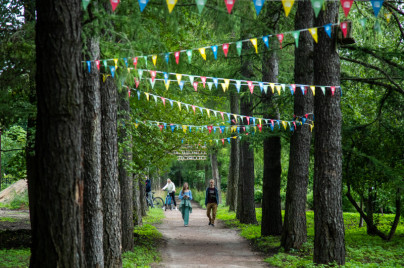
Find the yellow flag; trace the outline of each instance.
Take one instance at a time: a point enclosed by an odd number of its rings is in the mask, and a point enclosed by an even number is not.
[[[281,86],[280,85],[276,85],[276,90],[277,88],[278,95],[281,95]]]
[[[177,102],[180,112],[181,110],[181,102]]]
[[[282,2],[285,12],[286,17],[288,17],[289,14],[293,5],[295,0],[282,0]]]
[[[285,130],[286,130],[287,124],[285,121],[282,121],[282,124]]]
[[[257,40],[255,37],[254,39],[250,39],[250,40],[253,45],[255,49],[256,53],[258,53],[257,46]]]
[[[106,79],[108,75],[103,74],[103,81],[105,84]]]
[[[226,84],[225,83],[221,83],[221,85],[224,93],[226,90]]]
[[[186,133],[187,127],[186,125],[182,125],[183,131],[185,133]]]
[[[274,89],[275,85],[274,83],[270,83],[271,88],[272,92],[273,93],[274,93]]]
[[[119,68],[118,67],[117,65],[118,59],[113,59],[115,64],[115,69]]]
[[[318,42],[318,39],[317,28],[309,28],[309,31],[313,38],[316,43]]]
[[[177,0],[167,0],[167,4],[169,11],[169,13],[171,13],[173,9],[177,2]]]
[[[136,130],[138,128],[139,124],[138,123],[134,123]]]
[[[229,88],[230,80],[228,79],[224,79],[225,87],[226,85],[226,90]]]
[[[182,78],[182,74],[176,74],[176,79],[177,77],[178,84],[180,84]]]
[[[237,121],[237,115],[235,114],[233,114],[234,119]]]
[[[130,68],[127,68],[128,72],[129,74],[130,72]]]
[[[260,118],[258,118],[259,122],[259,125],[262,125],[262,119]]]
[[[312,124],[310,124],[310,127],[311,133],[314,127],[314,123]]]
[[[199,48],[199,51],[204,60],[206,60],[206,57],[205,48]]]
[[[166,80],[168,81],[163,83],[165,83],[166,90],[170,89],[169,88],[170,82],[170,80]]]
[[[157,56],[158,55],[152,55],[152,61],[154,65],[155,66],[156,66]]]
[[[210,110],[208,109],[206,109],[208,116],[209,119],[210,117]]]
[[[237,128],[236,126],[232,126],[231,129],[231,133],[236,132]]]
[[[311,91],[312,89],[313,96],[315,96],[315,86],[310,86]]]
[[[231,138],[236,139],[237,139],[237,136],[235,136]]]
[[[149,93],[145,93],[147,92],[143,93],[146,95],[147,101],[149,101]]]
[[[385,13],[385,16],[388,23],[390,22],[390,20],[392,13],[391,12],[389,13]]]

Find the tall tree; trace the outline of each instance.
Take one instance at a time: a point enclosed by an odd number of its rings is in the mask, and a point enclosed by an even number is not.
[[[100,82],[100,75],[98,70],[94,61],[91,63],[91,72],[85,70],[84,74],[83,89],[83,114],[82,118],[83,124],[83,135],[82,139],[83,157],[83,171],[82,176],[84,183],[84,199],[83,203],[84,207],[84,248],[86,259],[86,265],[89,267],[104,267],[103,238],[103,219],[101,193],[101,105]],[[87,59],[98,59],[100,55],[99,42],[99,38],[95,37],[90,37],[87,41],[88,54],[86,56]]]
[[[226,205],[229,206],[229,211],[235,211],[237,202],[237,188],[239,180],[240,150],[240,143],[239,139],[232,139],[231,140],[230,159],[228,176],[227,189],[226,201]],[[239,105],[239,95],[234,89],[230,89],[230,112],[233,114],[240,114]],[[230,125],[237,125],[236,121],[232,120]],[[232,137],[237,136],[236,133],[232,133]]]
[[[345,264],[344,225],[342,211],[342,158],[341,135],[341,125],[342,121],[340,103],[340,91],[338,87],[334,95],[329,89],[324,95],[320,88],[316,88],[316,92],[314,100],[315,107],[314,112],[316,122],[315,133],[315,147],[314,190],[315,233],[314,246],[314,262],[321,264],[335,262],[340,265]],[[330,39],[324,31],[320,31],[318,35],[318,43],[314,45],[314,83],[317,85],[324,85],[339,86],[340,82],[340,67],[339,56],[336,47],[336,26]],[[326,12],[321,12],[315,22],[315,26],[320,26],[329,23],[335,23],[338,17],[339,2],[328,2],[326,5]]]
[[[119,94],[119,111],[118,115],[119,123],[119,162],[118,166],[119,172],[119,179],[121,190],[121,208],[122,230],[122,252],[132,251],[134,246],[133,231],[134,226],[133,219],[133,182],[131,174],[128,170],[129,164],[132,160],[132,155],[131,151],[132,143],[131,132],[126,129],[130,126],[130,108],[127,90],[122,90]]]
[[[290,151],[288,175],[286,195],[284,225],[283,227],[281,243],[285,250],[298,249],[307,241],[306,210],[307,191],[309,175],[311,133],[309,124],[305,124],[293,131],[290,141]],[[309,85],[313,84],[313,60],[312,56],[313,50],[313,39],[307,30],[300,33],[298,45],[295,49],[295,58],[294,77],[295,83]],[[300,89],[295,91],[294,98],[294,114],[299,117],[307,115],[309,120],[313,120],[313,104],[314,100],[310,89],[304,96]],[[310,1],[307,0],[299,2],[295,19],[295,29],[305,29],[310,28],[313,24],[313,10]]]
[[[84,267],[82,206],[83,200],[83,184],[81,176],[81,158],[82,152],[81,145],[82,129],[81,116],[82,112],[81,75],[81,0],[69,0],[53,1],[37,0],[36,54],[37,72],[36,80],[38,101],[36,105],[38,109],[35,150],[35,172],[30,177],[33,183],[30,206],[32,233],[32,241],[30,267]]]
[[[101,150],[102,198],[104,217],[104,230],[103,234],[104,262],[106,267],[122,267],[121,250],[121,212],[120,189],[118,178],[118,155],[117,132],[117,90],[114,79],[108,75],[104,83],[101,84],[101,115],[102,113],[101,126],[102,130],[101,137]]]
[[[217,156],[217,152],[218,150],[217,148],[213,148],[210,154],[211,165],[212,171],[212,179],[215,180],[217,189],[219,194],[219,197],[218,204],[220,204],[222,200],[221,199],[221,183],[219,171]]]

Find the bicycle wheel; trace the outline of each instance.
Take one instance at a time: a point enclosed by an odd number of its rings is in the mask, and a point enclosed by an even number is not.
[[[157,197],[153,198],[153,201],[154,207],[158,208],[162,208],[164,206],[164,202],[162,198],[160,197]]]

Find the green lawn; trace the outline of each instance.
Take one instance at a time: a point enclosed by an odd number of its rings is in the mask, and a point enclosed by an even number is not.
[[[370,236],[366,234],[366,227],[358,228],[359,217],[359,213],[344,213],[346,251],[346,265],[343,267],[404,267],[404,221],[402,218],[392,241],[387,242],[376,236]],[[252,241],[257,248],[270,255],[270,252],[278,252],[264,260],[271,265],[279,267],[315,267],[312,262],[313,256],[314,226],[314,215],[313,211],[307,211],[308,241],[301,250],[292,251],[291,253],[285,253],[280,247],[280,237],[261,237],[261,226],[241,224],[236,220],[234,212],[228,212],[228,207],[219,207],[217,215],[217,218],[224,221],[227,226],[239,228],[242,236]],[[386,214],[378,219],[381,230],[386,231],[394,219],[394,215]],[[258,222],[261,222],[262,211],[258,207],[256,210]]]

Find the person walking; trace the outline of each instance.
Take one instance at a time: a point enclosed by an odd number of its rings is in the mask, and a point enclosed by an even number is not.
[[[181,202],[179,206],[179,210],[181,211],[182,217],[184,221],[184,226],[187,227],[189,223],[189,214],[192,213],[192,209],[191,202],[190,202],[192,199],[192,193],[189,189],[189,187],[188,183],[185,182],[181,191],[179,195],[179,200],[180,198]]]
[[[207,216],[209,219],[209,225],[214,226],[219,198],[218,195],[218,191],[214,184],[214,180],[212,179],[211,178],[209,185],[209,186],[206,190],[205,201],[205,205],[207,209]]]
[[[153,204],[152,192],[150,191],[152,191],[151,186],[151,180],[146,176],[145,184],[146,186],[146,198],[148,201],[150,205],[151,203],[151,207],[154,207]]]
[[[163,191],[167,189],[168,193],[171,197],[175,207],[175,210],[179,210],[177,208],[175,197],[175,185],[168,177],[167,182],[167,183],[162,189]]]

